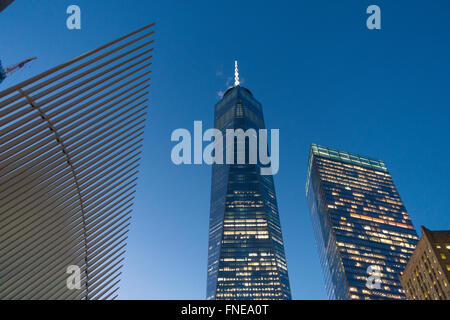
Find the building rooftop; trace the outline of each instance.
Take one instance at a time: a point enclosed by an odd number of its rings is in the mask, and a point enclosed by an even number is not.
[[[336,160],[344,162],[358,165],[376,170],[388,172],[387,168],[384,162],[373,158],[335,149],[328,147],[318,145],[313,143],[311,146],[310,157],[314,155]]]
[[[432,231],[421,225],[421,229],[422,235],[426,235],[428,239],[434,243],[449,242],[450,242],[450,230],[444,230]]]
[[[244,91],[248,92],[252,97],[253,95],[250,90],[246,88],[239,85],[238,86],[232,87],[231,87],[224,93],[223,97],[224,97],[230,92],[234,89],[236,88],[240,88],[246,90]]]

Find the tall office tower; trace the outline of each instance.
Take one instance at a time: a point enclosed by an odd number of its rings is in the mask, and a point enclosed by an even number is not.
[[[416,248],[400,278],[402,285],[405,290],[407,298],[411,300],[450,300],[450,231],[431,231],[422,226],[422,236],[419,241]]]
[[[404,268],[417,243],[418,238],[409,216],[386,167],[382,161],[313,144],[311,145],[306,185],[306,193],[312,219],[321,264],[323,269],[327,293],[330,299],[404,299],[405,295],[399,280],[398,275]]]
[[[111,299],[116,297],[122,268],[138,167],[146,110],[152,39],[153,32],[150,25],[82,55],[10,88],[0,92],[0,299]]]
[[[212,170],[210,220],[207,285],[207,299],[225,299],[229,300],[250,299],[290,299],[291,295],[279,217],[273,179],[272,175],[260,175],[260,164],[248,164],[248,156],[246,164],[214,164]],[[249,90],[240,86],[237,78],[235,86],[226,91],[223,97],[215,106],[215,128],[221,130],[224,136],[227,129],[240,129],[245,130],[252,128],[256,130],[265,128],[262,107]],[[238,149],[235,144],[233,157]]]

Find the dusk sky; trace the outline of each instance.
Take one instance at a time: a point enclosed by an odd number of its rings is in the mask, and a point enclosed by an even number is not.
[[[448,0],[418,1],[313,0],[305,1],[231,1],[57,0],[17,0],[0,15],[0,59],[5,67],[34,56],[39,58],[1,83],[0,91],[145,25],[156,22],[149,111],[137,191],[119,298],[124,299],[205,299],[211,172],[209,165],[174,165],[171,161],[171,132],[179,127],[193,131],[193,121],[202,120],[204,130],[213,127],[214,105],[220,98],[218,93],[226,90],[234,71],[234,60],[238,58],[242,85],[248,88],[262,104],[267,129],[280,129],[280,171],[274,177],[293,299],[327,299],[305,194],[305,180],[310,143],[315,143],[384,160],[419,235],[421,224],[432,230],[450,229],[449,190],[450,129],[450,4]],[[81,7],[82,30],[66,29],[66,9],[71,3]],[[381,8],[381,30],[368,30],[366,8],[374,3]]]

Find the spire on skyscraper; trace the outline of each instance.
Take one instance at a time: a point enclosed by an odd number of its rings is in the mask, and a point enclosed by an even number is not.
[[[235,87],[239,85],[240,84],[239,79],[238,64],[236,59],[235,62]]]

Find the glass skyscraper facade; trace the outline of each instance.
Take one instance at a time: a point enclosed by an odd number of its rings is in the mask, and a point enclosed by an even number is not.
[[[284,249],[273,179],[273,175],[260,175],[260,164],[214,164],[212,170],[209,242],[208,254],[207,299],[225,299],[229,300],[250,299],[290,299],[291,295]],[[257,130],[265,128],[262,107],[249,90],[238,85],[227,91],[215,107],[215,128],[221,130],[224,136],[227,129],[241,129],[245,131],[250,128]]]
[[[375,299],[405,299],[405,295],[398,276],[405,267],[418,241],[417,235],[409,216],[390,175],[383,161],[378,160],[313,144],[311,147],[306,184],[306,192],[321,263],[323,269],[327,293],[330,299],[370,300]]]

